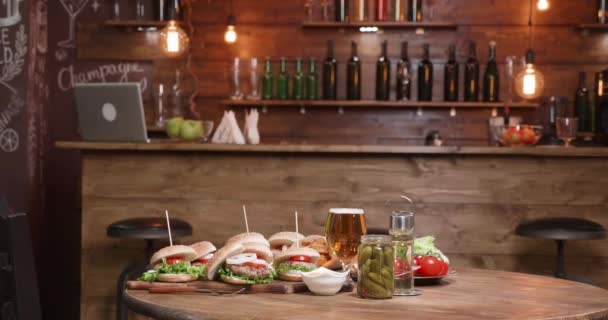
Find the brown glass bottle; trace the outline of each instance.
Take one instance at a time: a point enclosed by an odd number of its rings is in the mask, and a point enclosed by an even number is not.
[[[450,45],[449,48],[448,60],[445,65],[444,74],[444,100],[452,102],[459,100],[459,66],[456,60],[456,50],[455,45]]]
[[[382,44],[382,54],[379,58],[377,62],[376,69],[376,100],[389,100],[390,96],[390,61],[388,57],[387,50],[387,41],[385,40]]]

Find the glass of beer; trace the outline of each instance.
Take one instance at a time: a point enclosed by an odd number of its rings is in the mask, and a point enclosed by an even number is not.
[[[333,254],[341,261],[343,271],[347,271],[357,254],[358,249],[361,240],[361,236],[367,234],[367,229],[365,217],[363,209],[343,208],[333,208],[329,210],[326,222],[326,235],[329,247]]]

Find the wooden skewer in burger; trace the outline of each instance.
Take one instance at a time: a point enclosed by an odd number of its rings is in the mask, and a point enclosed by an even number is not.
[[[279,254],[275,259],[274,264],[277,270],[277,274],[279,279],[287,281],[302,281],[302,272],[309,272],[314,270],[317,268],[316,264],[320,257],[319,253],[315,250],[310,248],[300,248],[299,241],[295,241],[295,246]],[[296,234],[299,234],[298,213],[296,210],[295,215]]]

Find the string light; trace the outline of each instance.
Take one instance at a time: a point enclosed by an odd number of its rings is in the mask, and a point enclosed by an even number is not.
[[[538,10],[543,11],[544,11],[550,8],[549,1],[547,0],[538,0],[537,5]]]
[[[227,43],[232,44],[236,42],[237,40],[237,33],[235,27],[236,23],[236,19],[233,15],[229,15],[228,20],[227,29],[225,33],[224,38]]]
[[[539,97],[542,93],[544,89],[544,77],[542,73],[535,68],[534,61],[534,53],[532,49],[529,49],[526,55],[526,60],[525,58],[526,65],[523,71],[518,74],[515,79],[515,87],[518,95],[525,99],[534,99]]]
[[[160,42],[161,48],[164,54],[169,57],[177,57],[183,55],[187,49],[189,44],[189,40],[188,36],[184,30],[179,27],[178,23],[174,20],[170,20],[165,28],[161,30],[160,35]]]

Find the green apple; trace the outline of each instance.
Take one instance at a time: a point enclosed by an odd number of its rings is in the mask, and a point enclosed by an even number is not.
[[[194,141],[202,138],[203,134],[203,128],[202,121],[186,120],[182,122],[180,133],[180,137],[185,140]]]
[[[168,136],[172,138],[176,138],[180,137],[180,133],[182,125],[184,121],[184,119],[180,117],[176,117],[171,119],[166,123],[166,132]]]

